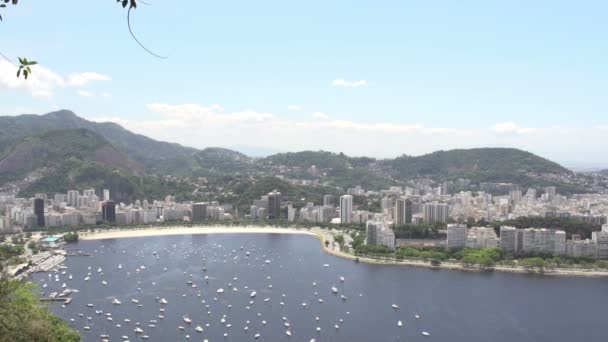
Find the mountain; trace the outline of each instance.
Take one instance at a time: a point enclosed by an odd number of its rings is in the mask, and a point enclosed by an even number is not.
[[[606,170],[602,170],[598,172],[600,174],[606,176],[608,176],[608,169],[604,169]]]
[[[66,160],[73,158],[79,160],[97,163],[131,172],[136,175],[142,174],[143,166],[129,159],[106,140],[102,137],[86,129],[65,129],[61,130],[49,131],[38,135],[34,135],[24,138],[18,143],[7,150],[4,156],[0,161],[0,174],[26,173],[31,172],[39,168],[58,166]]]
[[[359,185],[366,189],[376,190],[385,189],[392,185],[412,185],[412,179],[425,178],[437,184],[448,181],[455,184],[457,179],[467,179],[471,185],[461,190],[477,190],[482,182],[513,183],[523,188],[556,185],[559,192],[565,194],[590,191],[585,178],[553,162],[525,151],[508,148],[483,148],[440,151],[420,156],[403,156],[393,159],[379,159],[364,157],[351,157],[344,154],[321,151],[308,151],[275,154],[264,158],[251,158],[241,153],[227,149],[212,147],[201,150],[156,140],[129,131],[114,123],[103,123],[88,121],[67,110],[63,110],[42,115],[0,116],[0,185],[7,184],[20,189],[22,196],[30,195],[36,191],[52,192],[85,187],[108,187],[118,195],[117,199],[160,198],[172,193],[179,199],[207,200],[237,196],[247,189],[256,189],[265,184],[272,185],[268,177],[285,179],[276,185],[287,192],[311,198],[310,189],[339,194],[343,189]],[[248,192],[246,198],[256,195]]]
[[[558,164],[525,151],[511,148],[475,148],[475,149],[440,151],[418,157],[402,156],[390,161],[386,161],[385,164],[393,175],[398,178],[430,177],[441,179],[450,179],[467,178],[479,181],[501,181],[505,182],[512,178],[532,173],[539,174],[547,173],[552,174],[572,174],[572,172]]]
[[[101,123],[89,121],[79,117],[74,113],[68,110],[62,110],[42,115],[32,115],[6,116],[0,117],[0,158],[5,155],[13,144],[21,138],[54,130],[83,128],[93,132],[111,142],[116,149],[143,166],[148,173],[187,176],[197,173],[204,176],[214,169],[208,165],[219,165],[224,162],[221,158],[226,157],[225,165],[248,164],[250,159],[242,154],[235,158],[237,152],[226,150],[226,154],[218,151],[222,149],[199,150],[182,146],[178,144],[158,141],[129,131],[117,124],[108,122]],[[219,173],[226,170],[219,169]]]

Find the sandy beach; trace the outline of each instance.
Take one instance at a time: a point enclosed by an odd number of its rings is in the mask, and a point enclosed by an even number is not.
[[[522,273],[528,274],[532,273],[541,274],[522,267],[514,267],[497,265],[491,270],[482,270],[478,268],[468,268],[459,263],[445,261],[437,266],[432,266],[429,261],[417,260],[390,260],[365,257],[358,257],[352,254],[341,251],[333,244],[333,233],[339,233],[339,231],[316,228],[285,228],[266,226],[201,226],[195,227],[169,226],[167,227],[154,227],[127,229],[117,229],[80,233],[80,240],[92,240],[145,237],[178,235],[201,234],[296,234],[315,236],[320,240],[322,249],[327,253],[337,257],[353,260],[364,263],[386,265],[395,265],[475,272],[483,271],[488,272],[494,271],[499,272]],[[545,270],[542,274],[556,276],[601,277],[608,277],[608,271],[580,269],[562,269]],[[330,241],[329,247],[325,246],[325,241]]]
[[[160,236],[179,235],[202,234],[228,234],[232,233],[237,234],[247,233],[260,234],[302,234],[315,236],[319,235],[318,229],[287,228],[248,226],[204,226],[196,227],[171,226],[167,227],[132,229],[118,229],[99,231],[90,233],[84,232],[80,233],[80,240],[89,240],[112,239],[123,238],[146,237]]]

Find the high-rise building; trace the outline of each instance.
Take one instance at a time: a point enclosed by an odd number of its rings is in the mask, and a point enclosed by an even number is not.
[[[103,189],[103,201],[108,202],[106,201],[110,201],[110,190],[108,189]]]
[[[522,251],[527,252],[542,253],[555,254],[565,254],[566,250],[566,235],[564,231],[546,229],[544,228],[539,229],[533,228],[523,229]]]
[[[602,259],[608,259],[608,224],[602,225],[602,231],[598,231],[592,232],[592,240],[596,246],[596,257]]]
[[[400,198],[395,201],[395,210],[394,215],[395,221],[395,225],[399,225],[408,224],[412,222],[412,203],[409,199],[405,198]]]
[[[521,202],[523,195],[521,190],[514,190],[510,192],[510,200],[515,204],[517,204]]]
[[[281,193],[276,190],[274,190],[268,194],[268,219],[280,219],[281,217],[281,202],[282,200]]]
[[[518,253],[518,231],[515,227],[501,226],[500,229],[500,246],[503,251],[507,253]]]
[[[40,198],[36,198],[35,200],[34,198],[34,211],[36,218],[36,222],[38,227],[43,227],[45,226],[45,222],[44,207],[45,207],[44,203],[44,199]]]
[[[95,190],[93,189],[83,190],[83,196],[87,197],[89,203],[92,202],[95,195]]]
[[[335,196],[331,195],[324,195],[323,200],[323,206],[334,206],[335,204]]]
[[[78,198],[80,195],[78,190],[69,190],[67,193],[67,205],[73,207],[77,207],[78,205]]]
[[[208,203],[204,202],[200,202],[202,203],[196,203],[192,204],[192,221],[203,221],[207,219],[207,209]]]
[[[423,209],[424,223],[429,224],[440,222],[444,223],[448,221],[449,215],[449,205],[446,203],[427,203],[423,205]]]
[[[366,245],[373,245],[384,246],[394,250],[395,247],[395,236],[393,230],[385,226],[383,222],[369,220],[366,224]]]
[[[393,204],[393,200],[389,197],[385,197],[381,199],[381,211],[383,212],[392,210]]]
[[[352,207],[353,199],[352,195],[344,195],[340,197],[340,222],[343,223],[351,223],[352,219]]]
[[[447,249],[460,249],[466,247],[467,233],[467,228],[466,224],[447,224]]]
[[[117,222],[116,221],[116,206],[114,202],[112,201],[102,202],[102,220],[106,222],[113,223]]]
[[[557,191],[555,186],[547,186],[549,187],[545,187],[545,195],[546,195],[548,200],[551,200],[556,197]]]

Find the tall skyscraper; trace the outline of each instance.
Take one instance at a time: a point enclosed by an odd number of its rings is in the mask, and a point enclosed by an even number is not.
[[[75,190],[69,190],[67,193],[67,205],[73,207],[77,207],[78,205],[78,197],[80,196],[79,191]]]
[[[276,190],[274,190],[268,194],[268,219],[280,219],[281,217],[281,204],[282,198],[281,193]]]
[[[340,217],[341,223],[351,223],[352,219],[352,209],[353,197],[350,195],[344,195],[340,197]]]
[[[323,200],[323,206],[334,206],[335,204],[335,197],[332,195],[324,195]]]
[[[34,212],[36,216],[37,222],[37,226],[39,227],[43,227],[45,226],[44,205],[44,199],[40,198],[36,198],[34,201]]]
[[[398,198],[395,202],[395,211],[394,215],[395,219],[395,224],[398,225],[408,224],[412,222],[412,203],[409,199],[405,198]]]
[[[103,189],[103,201],[110,201],[110,190],[108,189]]]
[[[103,221],[111,223],[115,223],[116,221],[116,206],[114,202],[112,201],[106,201],[108,202],[103,202],[102,207],[102,217]]]
[[[207,203],[196,203],[192,204],[192,221],[203,221],[207,219]]]

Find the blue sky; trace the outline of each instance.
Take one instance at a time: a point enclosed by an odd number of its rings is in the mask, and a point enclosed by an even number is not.
[[[12,58],[23,55],[39,61],[42,69],[31,84],[14,81],[10,64],[0,63],[0,114],[43,113],[65,107],[88,119],[115,121],[132,130],[157,138],[197,147],[216,146],[235,147],[248,151],[286,151],[308,149],[324,149],[352,154],[391,157],[405,153],[415,155],[439,149],[488,146],[508,146],[522,148],[561,162],[608,163],[608,95],[608,42],[607,1],[359,1],[355,0],[309,1],[171,1],[149,0],[150,6],[142,5],[132,14],[132,27],[147,47],[170,58],[162,60],[150,56],[130,38],[126,24],[126,12],[114,0],[68,1],[24,1],[2,12],[0,51]]]

